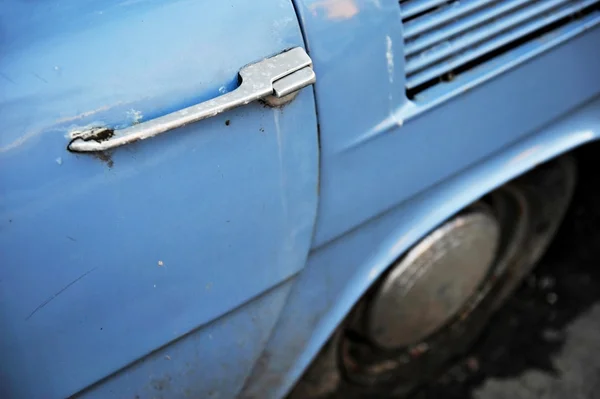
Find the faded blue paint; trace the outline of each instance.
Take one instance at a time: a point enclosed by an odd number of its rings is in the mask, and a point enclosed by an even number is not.
[[[293,282],[290,280],[207,326],[194,331],[173,343],[154,352],[145,358],[88,390],[78,397],[87,399],[126,398],[196,398],[201,399],[234,398],[240,390],[245,379],[258,358],[278,317]]]
[[[306,37],[308,50],[315,64],[317,100],[321,133],[321,196],[313,248],[319,247],[404,200],[478,162],[595,96],[600,89],[600,57],[597,50],[598,29],[578,30],[574,40],[568,26],[538,41],[545,44],[535,58],[525,61],[537,53],[530,47],[519,48],[463,75],[450,85],[442,85],[421,93],[417,101],[410,101],[405,97],[404,58],[400,12],[396,0],[296,0],[297,7]],[[548,49],[549,45],[562,41],[560,32],[571,38],[566,44]],[[360,109],[360,118],[346,110]],[[390,39],[392,52],[387,52]]]
[[[404,96],[404,64],[399,11],[396,0],[295,0],[318,78],[316,88],[321,137],[321,186],[318,217],[313,248],[306,267],[297,280],[273,335],[264,352],[265,361],[256,366],[244,392],[245,397],[280,398],[287,392],[353,305],[391,262],[438,224],[487,192],[538,164],[600,136],[600,68],[598,14],[587,18],[584,26],[568,25],[539,40],[536,46],[524,46],[458,77],[455,81],[425,90],[413,103]]]
[[[265,361],[256,367],[246,389],[244,398],[281,398],[291,387],[358,299],[394,260],[440,223],[486,193],[543,162],[586,143],[600,138],[600,98],[596,98],[593,102],[574,111],[567,117],[548,128],[543,129],[435,186],[407,199],[399,205],[346,234],[311,252],[306,267],[297,279],[273,334],[265,350]]]
[[[397,0],[294,0],[317,77],[316,90],[321,138],[320,199],[312,251],[303,271],[317,208],[317,158],[316,121],[312,90],[304,89],[293,103],[278,111],[255,104],[116,151],[105,161],[65,152],[68,130],[94,122],[119,127],[164,114],[233,89],[237,70],[243,65],[303,43],[290,0],[248,1],[143,0],[68,2],[8,0],[0,11],[0,263],[0,352],[0,397],[62,397],[86,388],[83,397],[234,397],[245,382],[244,397],[279,398],[286,393],[351,307],[389,263],[447,217],[495,187],[546,160],[600,136],[600,87],[597,16],[590,16],[586,27],[567,25],[540,42],[520,47],[447,83],[422,92],[414,102],[406,99],[401,19]]]
[[[91,123],[116,127],[150,119],[234,88],[240,67],[304,43],[291,1],[271,0],[254,4],[243,0],[205,1],[9,1],[4,1],[0,10],[0,264],[0,398],[55,398],[69,396],[238,307],[296,274],[305,264],[316,216],[318,171],[317,125],[312,87],[306,89],[291,103],[280,110],[253,104],[118,150],[103,159],[66,152],[68,130]],[[261,335],[244,350],[229,349],[227,364],[240,364],[240,371],[229,373],[197,357],[191,367],[229,387],[229,394],[245,380],[244,371],[259,353],[275,317],[273,313],[260,320],[254,332],[235,317],[216,328],[223,342]],[[214,360],[211,341],[198,341],[193,349]],[[274,295],[267,308],[275,312],[283,303],[285,295]],[[166,362],[165,374],[174,362]]]

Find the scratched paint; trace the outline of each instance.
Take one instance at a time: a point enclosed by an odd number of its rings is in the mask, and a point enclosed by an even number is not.
[[[33,310],[24,320],[28,320],[32,317],[39,311],[41,310],[60,295],[72,286],[85,277],[94,271],[97,268],[92,268],[66,285],[44,301]]]

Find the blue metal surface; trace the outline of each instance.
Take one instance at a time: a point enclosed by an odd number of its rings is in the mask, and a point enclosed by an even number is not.
[[[497,1],[498,0],[476,0],[467,2],[460,2],[449,7],[444,7],[434,12],[426,14],[411,21],[403,21],[405,48],[405,54],[409,55],[430,45],[440,41],[464,30],[465,23],[461,23],[460,18]],[[513,0],[508,2],[500,3],[506,7],[499,12],[504,12],[532,1],[533,0]],[[477,12],[480,22],[488,20],[491,12],[487,10],[483,13]],[[428,35],[415,41],[407,42],[428,31],[430,31]],[[495,6],[490,15],[496,15],[498,10]],[[434,31],[431,30],[435,27],[440,27]]]
[[[397,0],[294,0],[309,52],[314,62],[321,143],[320,184],[317,179],[318,154],[314,98],[310,88],[282,110],[254,104],[97,158],[65,152],[69,129],[96,123],[120,127],[162,115],[234,89],[239,67],[303,42],[290,0],[205,2],[197,0],[97,1],[56,3],[9,0],[0,11],[0,185],[0,352],[0,397],[64,397],[86,388],[82,397],[235,397],[244,383],[243,397],[282,398],[351,307],[392,261],[442,221],[483,194],[553,156],[600,137],[600,63],[597,50],[600,34],[595,15],[560,28],[536,43],[527,44],[422,93],[412,102],[406,98],[402,15]],[[442,3],[436,0],[410,0],[402,4]],[[313,228],[315,233],[309,260],[305,263]],[[316,228],[317,188],[320,196]]]
[[[394,260],[447,218],[495,188],[541,163],[588,142],[600,139],[600,96],[554,124],[537,132],[438,184],[407,199],[399,205],[346,234],[311,252],[306,267],[297,279],[272,336],[263,354],[263,362],[258,363],[242,398],[282,398],[291,387],[355,303]]]
[[[596,44],[600,35],[595,22],[572,29],[567,26],[543,39],[548,45],[534,48],[524,46],[456,77],[454,81],[421,93],[416,101],[409,101],[405,95],[404,62],[401,19],[397,2],[390,0],[371,1],[339,0],[326,2],[305,0],[297,2],[309,52],[315,64],[317,100],[321,133],[321,195],[313,248],[321,246],[408,198],[478,162],[573,109],[600,92],[600,59],[597,55]],[[361,109],[360,116],[350,117],[350,109]],[[353,34],[359,28],[362,34]]]
[[[585,8],[598,2],[597,0],[588,0],[575,3],[570,3],[565,0],[553,0],[538,3],[507,16],[497,17],[493,21],[459,36],[458,36],[436,48],[423,51],[407,59],[406,66],[407,80],[406,84],[407,88],[413,88],[462,66],[471,61],[500,48],[531,33],[578,12]],[[468,29],[470,25],[476,25],[478,21],[468,21],[472,18],[476,20],[477,16],[471,16],[460,22],[466,25],[463,29]],[[600,13],[596,13],[585,19],[596,24],[600,21]],[[586,24],[585,20],[577,23]],[[558,8],[562,3],[567,3]]]
[[[600,58],[597,53],[600,31],[594,19],[575,26],[567,25],[542,39],[544,46],[523,46],[459,76],[454,81],[423,92],[416,101],[409,101],[404,94],[404,66],[400,17],[397,1],[337,0],[296,0],[297,7],[318,78],[316,88],[321,137],[321,185],[318,220],[311,254],[306,268],[298,278],[271,338],[244,391],[244,397],[280,398],[285,394],[358,299],[391,262],[438,224],[485,193],[542,162],[600,136]],[[348,112],[360,108],[361,114]]]
[[[312,88],[303,90],[293,102],[280,110],[250,105],[158,137],[134,144],[96,158],[66,152],[68,130],[94,123],[118,127],[153,118],[233,89],[240,67],[304,42],[290,0],[270,0],[257,3],[240,0],[213,2],[183,0],[55,2],[8,0],[1,5],[0,66],[0,296],[0,397],[5,398],[51,398],[68,396],[240,306],[297,273],[303,267],[310,244],[317,204],[318,162],[317,128]],[[241,368],[233,373],[203,362],[202,356],[187,360],[208,379],[220,380],[232,394],[262,346],[285,295],[277,294],[265,306],[272,312],[253,330],[247,328],[247,312],[229,322],[217,322],[221,343],[230,342],[245,332],[258,339],[248,341],[245,351],[233,347],[220,355]],[[213,342],[200,340],[191,346],[214,360]],[[184,367],[166,361],[157,367],[164,373]]]
[[[448,0],[400,0],[402,7],[402,17],[407,18],[416,15],[434,7],[443,6]]]
[[[253,366],[266,342],[294,281],[290,280],[242,307],[219,319],[207,326],[192,332],[173,343],[154,352],[140,361],[108,378],[77,397],[86,399],[157,398],[173,399],[186,398],[210,399],[235,397],[242,387],[243,382]]]
[[[452,81],[434,86],[415,96],[415,102],[420,106],[407,110],[401,110],[402,115],[397,116],[408,119],[427,111],[453,98],[461,95],[483,83],[547,51],[564,43],[586,31],[600,25],[600,15],[597,13],[588,15],[580,19],[559,28],[539,39],[525,43],[514,50],[496,57],[488,64],[483,64],[458,76]],[[559,70],[559,66],[555,64],[555,70],[561,77],[567,74]],[[593,54],[587,56],[593,57]],[[568,77],[572,79],[573,75]]]

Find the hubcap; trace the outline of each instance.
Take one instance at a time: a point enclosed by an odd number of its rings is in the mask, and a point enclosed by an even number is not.
[[[370,339],[379,346],[388,349],[405,347],[419,343],[444,325],[453,318],[482,283],[489,273],[497,252],[500,236],[500,227],[491,213],[484,210],[478,210],[459,215],[435,230],[392,267],[370,304],[367,314],[367,332]]]

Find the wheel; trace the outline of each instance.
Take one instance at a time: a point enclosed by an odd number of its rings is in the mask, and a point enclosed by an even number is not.
[[[349,398],[405,397],[435,378],[465,352],[479,335],[490,317],[532,269],[549,244],[565,213],[574,189],[576,177],[575,163],[571,157],[565,156],[547,163],[495,190],[441,224],[395,262],[358,302],[324,347],[291,393],[289,399],[338,397]]]

